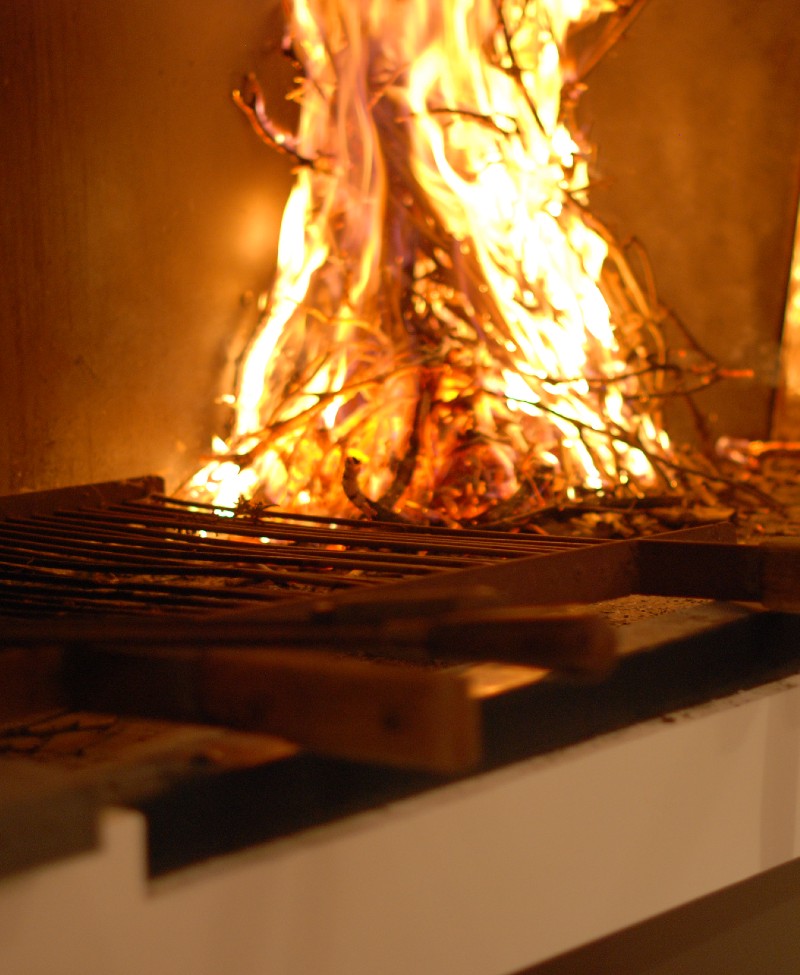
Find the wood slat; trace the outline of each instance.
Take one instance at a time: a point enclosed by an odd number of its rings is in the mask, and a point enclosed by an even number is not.
[[[457,671],[357,660],[314,651],[213,649],[202,651],[179,648],[140,648],[85,651],[72,659],[72,685],[76,707],[201,723],[218,724],[246,731],[276,734],[322,753],[350,759],[453,774],[475,767],[481,759],[480,716],[463,675]]]

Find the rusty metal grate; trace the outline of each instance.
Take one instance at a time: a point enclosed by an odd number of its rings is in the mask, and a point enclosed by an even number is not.
[[[592,539],[531,535],[501,535],[487,531],[454,530],[266,512],[257,516],[168,498],[157,478],[95,486],[84,496],[68,490],[0,501],[0,615],[10,617],[67,617],[98,613],[104,615],[201,615],[220,610],[262,606],[300,597],[374,587],[461,569],[490,565],[511,559],[573,551],[596,543]]]

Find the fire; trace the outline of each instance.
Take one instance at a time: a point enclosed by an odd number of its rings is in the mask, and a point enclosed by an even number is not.
[[[186,495],[233,506],[240,497],[266,498],[286,509],[338,513],[394,511],[413,520],[434,517],[457,523],[496,511],[526,510],[587,492],[627,491],[632,498],[667,480],[661,460],[671,448],[653,404],[665,377],[654,312],[614,242],[587,211],[588,154],[572,117],[581,85],[571,54],[571,41],[580,28],[627,5],[613,0],[292,0],[287,45],[302,67],[298,132],[282,132],[266,115],[258,86],[252,81],[236,98],[269,143],[293,157],[298,167],[280,233],[277,278],[236,390],[234,431],[186,488]]]

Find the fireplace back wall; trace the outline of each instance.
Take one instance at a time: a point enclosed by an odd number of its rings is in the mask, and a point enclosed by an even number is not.
[[[283,203],[292,180],[286,164],[257,141],[229,97],[245,69],[265,73],[281,91],[291,82],[290,66],[264,43],[279,36],[278,0],[133,0],[121,4],[95,0],[9,0],[0,5],[1,109],[4,137],[4,176],[0,189],[0,228],[5,296],[0,307],[0,492],[14,492],[153,472],[163,474],[171,487],[191,471],[225,417],[212,403],[230,380],[231,358],[256,320],[256,297],[270,282]]]
[[[94,0],[8,0],[0,6],[1,108],[5,153],[0,209],[4,296],[0,309],[0,494],[152,472],[163,474],[171,488],[195,468],[213,433],[224,430],[225,412],[213,400],[229,388],[236,356],[256,320],[256,297],[269,285],[274,265],[279,221],[292,176],[285,160],[260,145],[229,98],[244,71],[255,70],[267,84],[274,113],[291,125],[291,108],[282,101],[293,71],[275,48],[280,36],[279,0],[131,0],[123,5]],[[705,394],[718,431],[751,437],[767,435],[797,197],[800,33],[793,0],[752,3],[679,0],[651,0],[628,37],[592,75],[584,112],[606,181],[594,193],[598,213],[620,233],[639,236],[650,254],[660,292],[726,366],[755,366],[757,379],[731,390]]]

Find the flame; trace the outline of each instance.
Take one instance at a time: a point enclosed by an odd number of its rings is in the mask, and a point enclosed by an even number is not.
[[[405,0],[293,0],[288,27],[291,49],[302,65],[298,133],[280,133],[266,116],[257,87],[236,96],[267,140],[297,162],[296,180],[281,223],[277,279],[240,376],[233,433],[186,488],[185,494],[232,506],[239,497],[265,496],[285,509],[351,513],[351,501],[368,498],[412,518],[440,517],[457,523],[515,499],[534,506],[587,491],[625,490],[640,495],[662,476],[658,461],[670,448],[658,416],[642,407],[660,381],[654,363],[654,314],[613,241],[587,212],[588,154],[571,120],[580,85],[570,68],[570,40],[578,28],[618,9],[615,0]]]

